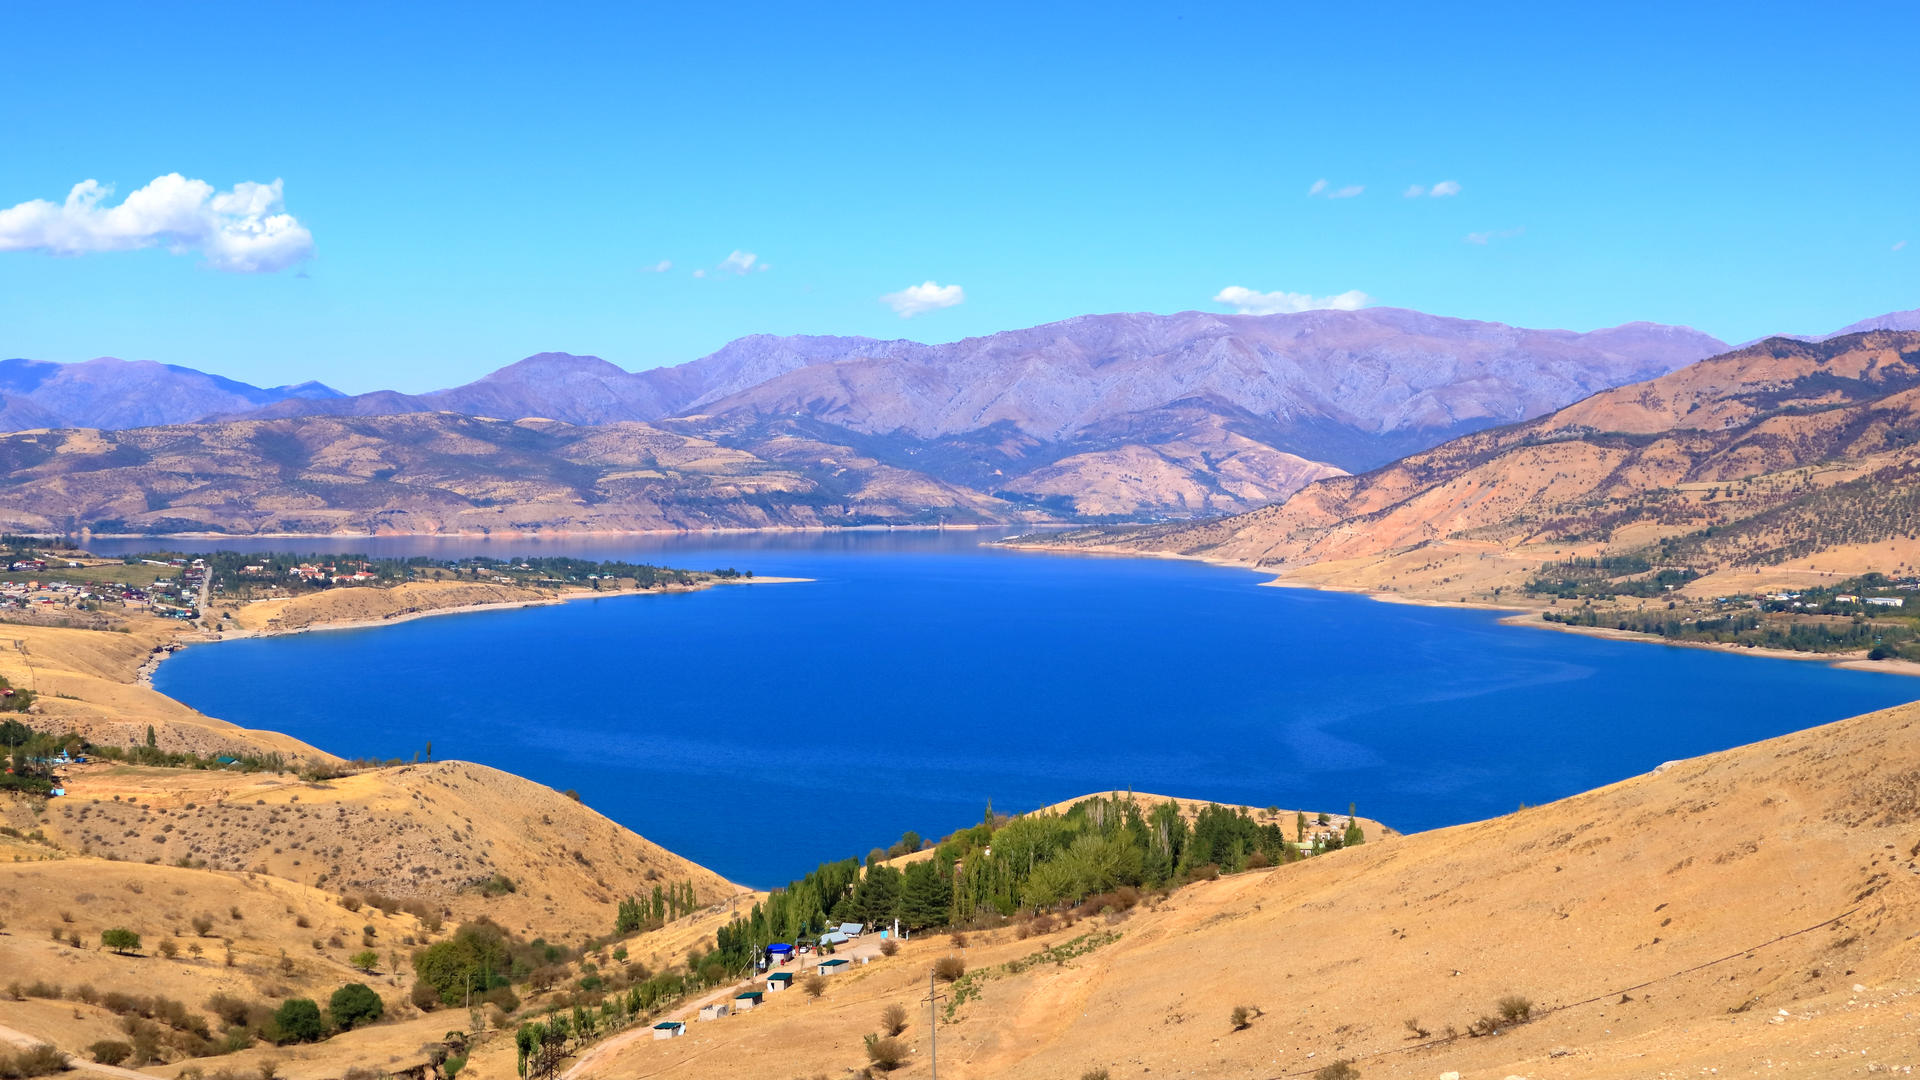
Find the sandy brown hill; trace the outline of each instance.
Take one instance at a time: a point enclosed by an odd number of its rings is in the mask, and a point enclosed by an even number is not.
[[[1617,549],[1670,540],[1663,560],[1708,569],[1774,563],[1839,546],[1908,538],[1915,530],[1914,470],[1920,457],[1920,334],[1885,331],[1810,343],[1776,339],[1717,357],[1651,381],[1600,393],[1539,420],[1466,436],[1366,474],[1319,481],[1278,505],[1203,525],[1071,538],[1065,541],[1201,556],[1298,573],[1315,563],[1337,568],[1313,579],[1377,586],[1379,563],[1397,558],[1410,579],[1419,577],[1408,556],[1449,563],[1451,569],[1427,582],[1439,589],[1441,577],[1476,574],[1462,563],[1492,560],[1501,571],[1478,584],[1538,569],[1538,549],[1609,543]],[[1532,549],[1530,558],[1502,561],[1499,553]]]
[[[514,931],[564,942],[611,931],[619,899],[649,893],[656,884],[693,883],[701,903],[719,902],[740,891],[715,874],[669,852],[554,790],[493,769],[462,761],[370,769],[332,780],[304,782],[287,775],[166,769],[98,764],[70,770],[67,792],[39,827],[63,850],[133,861],[192,862],[216,870],[254,872],[343,894],[377,894],[424,902],[452,922],[484,914]],[[480,887],[498,874],[512,883],[514,891],[489,895]]]
[[[281,733],[246,729],[202,714],[152,689],[140,680],[144,669],[178,639],[181,628],[177,622],[135,615],[122,621],[123,631],[13,624],[0,625],[0,678],[37,694],[34,725],[44,731],[63,733],[73,731],[98,743],[124,747],[143,743],[150,725],[155,729],[159,747],[167,751],[250,756],[278,752],[293,762],[333,762],[333,756]]]
[[[834,979],[820,1002],[778,994],[766,1008],[720,1022],[695,1025],[682,1040],[634,1044],[587,1075],[685,1077],[749,1074],[777,1062],[784,1075],[833,1075],[865,1063],[862,1041],[888,1003],[909,1007],[910,1078],[927,1072],[926,971],[937,956],[962,954],[973,979],[942,991],[957,1006],[938,1034],[942,1076],[1055,1079],[1105,1068],[1111,1076],[1299,1077],[1350,1057],[1364,1077],[1622,1078],[1759,1075],[1863,1075],[1920,1065],[1913,1010],[1920,1004],[1920,706],[1910,706],[1668,766],[1604,789],[1487,822],[1383,840],[1298,863],[1188,887],[1123,919],[1091,918],[1037,937],[974,934],[964,951],[941,936],[910,943],[900,956]],[[1463,1033],[1507,994],[1531,999],[1533,1020],[1478,1038]],[[1234,1031],[1229,1013],[1242,1004],[1257,1010],[1246,1030]]]
[[[524,529],[630,531],[952,520],[1004,520],[1014,515],[1001,500],[842,452],[840,459],[773,461],[699,437],[633,422],[581,428],[551,420],[499,421],[441,412],[365,418],[306,417],[135,429],[126,431],[42,430],[0,435],[0,527],[15,530],[286,532],[476,532]]]
[[[502,605],[515,606],[552,602],[556,594],[531,588],[483,582],[443,581],[405,582],[389,588],[346,588],[304,594],[299,596],[259,600],[233,607],[233,623],[248,632],[290,632],[321,626],[374,623],[430,614]]]

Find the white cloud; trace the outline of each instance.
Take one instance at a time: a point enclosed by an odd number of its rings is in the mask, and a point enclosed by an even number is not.
[[[1426,194],[1426,189],[1421,185],[1416,184],[1409,186],[1403,194],[1407,198],[1419,198]]]
[[[1524,228],[1519,227],[1470,233],[1463,238],[1466,243],[1484,246],[1497,239],[1506,239],[1521,236],[1524,232]]]
[[[699,268],[692,271],[692,276],[695,278],[703,278],[707,276],[707,271],[703,268]]]
[[[157,178],[113,206],[102,205],[113,190],[91,178],[74,186],[63,204],[37,198],[0,210],[0,251],[37,251],[66,256],[163,246],[176,255],[198,250],[211,268],[235,272],[276,272],[305,259],[314,252],[311,233],[283,209],[281,179],[268,184],[243,182],[222,193],[209,183],[172,173]]]
[[[1430,190],[1429,195],[1436,198],[1450,197],[1459,194],[1463,187],[1456,181],[1447,180],[1435,184]]]
[[[891,307],[902,319],[932,311],[956,306],[965,301],[964,289],[958,285],[941,286],[931,279],[921,284],[908,287],[899,291],[883,295],[878,299]]]
[[[1343,199],[1355,197],[1361,194],[1366,189],[1361,185],[1348,185],[1326,195],[1330,199]]]
[[[1901,240],[1892,245],[1891,250],[1896,252],[1904,249],[1907,245],[1907,240]]]
[[[650,266],[642,267],[640,272],[651,273],[664,273],[670,271],[674,264],[669,260],[664,259]]]
[[[1307,194],[1310,197],[1316,196],[1327,190],[1329,183],[1326,179],[1322,178],[1315,181],[1310,187]]]
[[[759,257],[753,253],[747,252],[736,249],[727,256],[719,265],[718,270],[732,273],[736,275],[744,275],[754,270]]]
[[[1332,296],[1316,297],[1308,294],[1279,291],[1264,293],[1238,286],[1230,286],[1220,290],[1213,299],[1214,303],[1226,304],[1242,314],[1264,315],[1284,313],[1295,313],[1312,310],[1356,310],[1373,303],[1373,298],[1356,289]]]

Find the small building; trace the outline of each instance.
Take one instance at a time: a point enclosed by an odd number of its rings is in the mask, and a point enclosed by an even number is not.
[[[848,943],[851,939],[849,935],[839,931],[832,931],[820,936],[819,941],[820,946],[836,946]]]
[[[865,928],[863,924],[850,922],[840,924],[837,929],[839,933],[849,938],[857,938],[864,932]]]
[[[663,1021],[653,1026],[653,1039],[660,1040],[675,1038],[684,1034],[685,1026],[683,1022],[677,1021]]]
[[[699,1011],[698,1016],[701,1021],[709,1021],[724,1018],[729,1015],[729,1006],[721,1001],[704,1005]]]
[[[747,991],[736,996],[733,1007],[735,1012],[742,1012],[749,1011],[758,1005],[764,999],[761,991]]]
[[[791,962],[793,954],[793,946],[785,943],[776,943],[767,946],[766,950],[771,960],[778,963],[783,964]]]
[[[775,972],[768,977],[766,987],[768,993],[786,990],[792,985],[793,977],[792,972]]]
[[[1870,605],[1890,607],[1903,607],[1906,599],[1897,597],[1869,597],[1865,602]]]
[[[849,964],[845,959],[833,958],[824,961],[819,965],[818,972],[822,977],[837,974]]]

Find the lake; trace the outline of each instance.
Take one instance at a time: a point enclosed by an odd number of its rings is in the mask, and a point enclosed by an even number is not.
[[[373,628],[237,641],[188,649],[160,667],[157,688],[217,718],[288,733],[343,756],[411,757],[431,740],[435,757],[478,761],[580,793],[586,803],[672,850],[755,887],[781,884],[823,860],[863,854],[911,829],[933,837],[978,821],[989,798],[998,811],[1019,811],[1087,793],[1125,788],[1259,806],[1358,811],[1409,832],[1474,820],[1583,791],[1661,764],[1919,698],[1920,680],[1785,661],[1500,626],[1494,613],[1386,604],[1355,596],[1265,587],[1266,575],[1177,561],[1058,556],[981,547],[988,533],[904,531],[495,541],[427,538],[166,542],[167,546],[417,554],[572,554],[816,579],[431,618]],[[154,548],[155,541],[98,541],[101,552]]]

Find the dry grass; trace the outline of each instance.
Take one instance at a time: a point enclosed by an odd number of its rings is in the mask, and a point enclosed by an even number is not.
[[[1920,879],[1915,870],[1920,820],[1850,822],[1852,796],[1920,764],[1920,706],[1911,706],[1680,764],[1585,795],[1482,823],[1370,843],[1313,860],[1193,885],[1133,912],[1112,941],[1084,952],[1062,946],[1104,927],[1084,923],[1023,941],[1014,927],[969,934],[968,974],[941,994],[963,1000],[939,1031],[942,1076],[1039,1080],[1081,1075],[1092,1061],[1118,1075],[1266,1076],[1313,1072],[1345,1059],[1365,1077],[1563,1075],[1606,1080],[1646,1077],[1649,1061],[1669,1075],[1765,1073],[1768,1060],[1820,1061],[1842,1047],[1863,1063],[1908,1061],[1911,971],[1920,966]],[[589,1078],[644,1074],[665,1080],[749,1072],[776,1058],[793,1076],[860,1068],[876,1004],[922,1000],[941,942],[908,942],[899,956],[853,972],[817,1005],[787,994],[727,1023],[693,1060],[671,1044],[637,1043],[591,1068]],[[1227,1021],[1254,988],[1266,1010],[1252,1028],[1272,1037],[1229,1037]],[[924,1005],[914,1004],[916,1021],[898,1037],[918,1062],[928,1052]],[[1465,1030],[1484,1013],[1504,1034],[1471,1039]],[[1848,912],[1839,924],[1767,943]],[[1409,1039],[1408,1016],[1430,1037]]]

